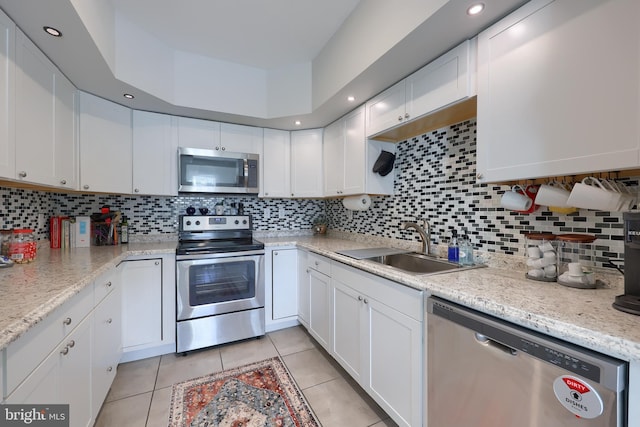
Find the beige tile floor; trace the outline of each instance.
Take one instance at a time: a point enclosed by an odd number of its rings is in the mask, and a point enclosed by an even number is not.
[[[307,333],[301,326],[268,333],[263,339],[254,339],[215,347],[190,353],[185,357],[173,354],[131,362],[119,365],[117,375],[96,422],[95,427],[146,427],[166,426],[168,422],[172,384],[211,373],[280,355],[317,416],[323,427],[391,427],[396,425],[384,412]]]

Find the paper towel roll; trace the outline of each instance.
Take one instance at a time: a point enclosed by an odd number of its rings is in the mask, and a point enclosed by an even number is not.
[[[359,211],[366,210],[371,206],[371,200],[370,195],[364,194],[362,195],[353,196],[345,197],[342,201],[343,205],[346,209]]]

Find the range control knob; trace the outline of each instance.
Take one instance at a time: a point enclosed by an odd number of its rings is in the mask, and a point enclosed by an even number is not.
[[[195,223],[196,225],[200,225],[200,221],[198,219]]]
[[[239,224],[239,220],[235,220],[235,224],[238,225]]]
[[[247,224],[247,220],[243,220],[243,224],[246,225]]]
[[[192,224],[191,221],[186,221],[186,225],[189,226]]]

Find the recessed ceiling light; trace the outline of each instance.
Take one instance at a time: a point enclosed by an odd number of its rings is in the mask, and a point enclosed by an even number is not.
[[[44,26],[43,29],[46,32],[50,35],[54,37],[62,37],[62,35],[61,31],[60,31],[55,28],[48,26]]]
[[[301,121],[297,120],[293,123],[297,126],[300,126],[301,125]]]
[[[348,96],[347,99],[349,102],[353,102],[355,101],[355,97],[353,96]]]
[[[476,3],[472,5],[467,9],[467,14],[471,16],[476,15],[480,13],[484,10],[485,6],[484,3]]]
[[[128,99],[134,99],[135,97],[134,95],[127,93],[126,92],[123,96]]]

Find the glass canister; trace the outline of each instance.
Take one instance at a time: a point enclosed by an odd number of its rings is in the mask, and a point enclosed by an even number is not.
[[[32,229],[14,229],[11,237],[8,257],[16,263],[28,263],[33,261],[36,259],[37,245]]]
[[[532,232],[525,235],[525,249],[527,257],[527,271],[525,277],[528,279],[549,282],[555,282],[557,277],[557,257],[556,236],[551,233],[536,233]]]
[[[580,288],[596,288],[596,281],[594,272],[595,262],[595,247],[594,242],[597,236],[585,234],[563,234],[557,236],[559,247],[558,283],[566,286]]]
[[[0,255],[7,256],[9,255],[9,248],[11,237],[12,239],[13,230],[8,229],[6,230],[2,229],[4,230],[0,230]]]

